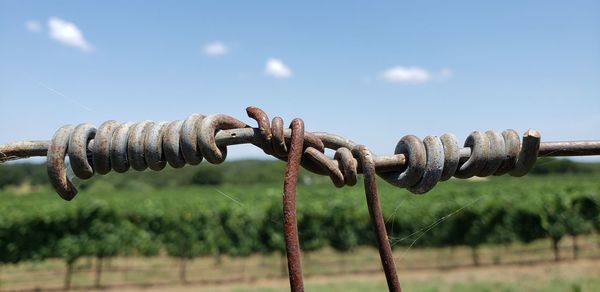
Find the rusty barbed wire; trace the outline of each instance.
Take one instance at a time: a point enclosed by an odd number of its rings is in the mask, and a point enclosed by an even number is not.
[[[47,172],[52,186],[63,199],[72,200],[78,192],[67,176],[65,160],[68,156],[72,172],[81,179],[90,179],[95,173],[103,175],[113,171],[121,173],[133,168],[138,171],[148,169],[159,171],[169,165],[174,168],[199,164],[204,160],[214,164],[222,163],[227,157],[227,145],[252,144],[260,148],[267,154],[287,162],[283,196],[284,232],[291,291],[303,291],[303,284],[295,206],[296,188],[299,166],[317,174],[328,175],[336,187],[352,186],[357,183],[358,174],[363,173],[367,203],[375,231],[382,264],[390,291],[401,291],[377,195],[375,173],[391,184],[420,195],[432,189],[438,182],[447,180],[452,177],[465,178],[507,174],[520,177],[530,171],[539,156],[565,156],[600,155],[600,141],[541,142],[541,136],[538,131],[530,129],[520,138],[515,130],[472,132],[461,147],[455,135],[429,136],[422,140],[412,135],[403,136],[397,144],[393,155],[377,156],[365,147],[335,134],[305,131],[302,119],[293,119],[289,129],[284,128],[282,118],[276,117],[270,122],[266,113],[257,107],[247,107],[247,115],[258,123],[256,129],[230,116],[219,114],[209,115],[193,114],[186,119],[170,122],[143,121],[136,123],[120,123],[112,120],[104,122],[97,128],[89,124],[67,125],[58,129],[50,141],[24,141],[0,146],[0,162],[35,156],[47,156]],[[325,149],[336,150],[333,159],[325,155]]]
[[[389,291],[397,292],[401,292],[401,289],[393,257],[391,246],[388,238],[384,220],[377,192],[376,177],[374,163],[371,152],[364,145],[359,145],[354,148],[352,153],[358,156],[364,171],[364,186],[367,205],[376,235],[377,244],[383,269],[386,279]]]
[[[292,291],[299,292],[304,291],[301,262],[300,247],[296,215],[296,190],[298,177],[302,154],[305,131],[303,120],[296,118],[290,123],[291,133],[291,138],[284,180],[283,212],[284,238],[287,258],[290,288]],[[264,134],[262,138],[267,138]]]

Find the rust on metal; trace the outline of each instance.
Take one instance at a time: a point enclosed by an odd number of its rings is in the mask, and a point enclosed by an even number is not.
[[[261,139],[261,147],[266,154],[271,155],[275,152],[274,151],[272,143],[272,134],[268,116],[262,109],[255,107],[251,106],[246,109],[248,116],[252,118],[257,121]]]
[[[600,155],[600,141],[560,141],[558,142],[545,142],[541,143],[539,151],[539,156],[575,156],[596,155]]]
[[[26,158],[33,157],[47,156],[47,153],[50,146],[50,141],[22,141],[15,143],[0,145],[0,163],[12,160],[22,159]]]
[[[371,152],[364,145],[359,145],[353,149],[353,152],[359,159],[363,168],[364,180],[364,185],[367,204],[372,223],[375,230],[378,248],[389,291],[401,291],[401,289],[391,249],[377,192],[376,175],[374,163]]]
[[[283,201],[283,213],[284,235],[288,267],[289,279],[291,291],[297,292],[304,291],[303,283],[301,262],[296,213],[296,188],[303,149],[304,137],[304,125],[302,119],[294,119],[291,123],[291,140],[287,160],[283,190],[284,190]]]

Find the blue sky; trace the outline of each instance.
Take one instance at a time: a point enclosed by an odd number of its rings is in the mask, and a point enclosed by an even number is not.
[[[481,1],[397,2],[313,1],[291,4],[272,1],[104,1],[95,3],[68,1],[0,1],[0,143],[31,139],[49,139],[57,128],[65,124],[87,122],[97,125],[108,119],[125,121],[182,119],[193,113],[227,113],[253,125],[245,115],[245,107],[251,104],[263,108],[272,116],[281,115],[287,123],[294,117],[303,117],[307,130],[334,132],[366,145],[379,154],[392,154],[398,139],[407,134],[425,135],[452,132],[462,140],[473,130],[513,128],[522,133],[529,127],[541,130],[543,140],[600,139],[600,3],[589,1],[504,1],[484,6]],[[259,149],[237,146],[229,151],[230,157],[263,157]]]

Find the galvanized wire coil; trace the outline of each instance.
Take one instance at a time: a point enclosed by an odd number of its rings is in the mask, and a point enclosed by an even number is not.
[[[47,154],[47,165],[50,182],[62,198],[70,201],[78,192],[66,175],[65,159],[68,155],[73,174],[82,179],[90,179],[95,173],[106,174],[112,170],[121,173],[131,168],[138,171],[149,169],[159,171],[168,165],[178,169],[186,164],[197,165],[204,159],[213,164],[223,163],[227,155],[227,144],[252,143],[268,154],[283,160],[287,158],[290,130],[283,127],[283,120],[276,116],[270,123],[267,114],[255,107],[249,107],[246,113],[258,123],[258,128],[252,128],[243,122],[227,115],[217,114],[208,116],[193,114],[186,119],[170,122],[143,121],[136,123],[119,123],[115,121],[106,121],[97,128],[89,124],[67,125],[60,128],[52,138]],[[463,146],[470,150],[470,156],[460,155],[464,150],[454,135],[428,136],[423,140],[413,135],[405,136],[397,143],[394,154],[403,155],[406,162],[404,167],[377,171],[380,177],[392,184],[418,194],[428,192],[440,181],[446,180],[453,176],[458,178],[481,177],[508,173],[514,176],[524,175],[531,169],[537,158],[540,145],[540,134],[534,130],[526,131],[521,144],[518,134],[513,129],[500,133],[492,131],[470,133]],[[302,166],[315,173],[330,175],[335,186],[354,185],[362,168],[352,151],[357,144],[342,137],[330,134],[305,132]],[[325,147],[336,151],[333,160],[324,154]],[[226,137],[218,135],[221,131],[238,129]]]
[[[138,171],[142,171],[148,168],[157,171],[162,170],[168,163],[171,167],[180,168],[187,164],[197,165],[204,159],[213,164],[223,163],[227,155],[227,141],[218,146],[215,133],[221,130],[234,129],[253,129],[244,123],[232,117],[220,114],[206,116],[194,114],[185,119],[171,122],[162,122],[144,121],[136,123],[120,123],[111,120],[103,123],[97,128],[89,124],[67,125],[58,129],[51,140],[47,153],[47,168],[51,184],[62,198],[70,201],[78,192],[66,175],[65,157],[68,157],[73,173],[81,179],[90,179],[95,173],[106,174],[112,170],[121,173],[131,168]],[[262,128],[269,131],[262,134],[261,147],[268,153],[284,160],[287,155],[287,150],[282,118],[276,117],[273,121],[273,126]],[[311,133],[305,136],[305,145],[324,151],[323,143]],[[307,161],[305,167],[314,171],[319,171]],[[264,125],[264,121],[257,116],[260,125]],[[240,141],[229,141],[234,144]],[[253,111],[249,108],[249,115]]]
[[[524,134],[522,145],[517,132],[509,129],[501,133],[492,131],[483,132],[477,131],[471,133],[463,145],[471,150],[471,155],[466,159],[461,159],[461,148],[456,137],[451,134],[445,134],[440,137],[434,136],[428,136],[422,141],[417,137],[413,135],[404,136],[398,143],[395,150],[395,154],[403,154],[409,161],[404,169],[395,171],[380,172],[379,176],[393,185],[407,189],[416,194],[421,194],[429,191],[440,181],[445,181],[453,176],[459,178],[469,178],[475,176],[484,177],[492,175],[500,175],[508,173],[513,176],[523,176],[533,167],[538,156],[540,144],[540,133],[534,130],[529,130]],[[314,161],[327,170],[335,186],[355,185],[358,166],[357,160],[353,157],[349,148],[355,146],[347,145],[336,149],[334,160],[330,160],[323,154],[318,151],[308,148],[305,153]]]

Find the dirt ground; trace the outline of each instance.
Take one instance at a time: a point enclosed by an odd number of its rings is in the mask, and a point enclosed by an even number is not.
[[[482,283],[507,283],[527,289],[528,285],[536,285],[542,283],[550,283],[554,281],[578,281],[578,279],[600,279],[600,259],[584,259],[575,261],[551,262],[539,263],[531,265],[491,265],[479,267],[465,267],[449,269],[427,269],[411,271],[405,270],[399,270],[400,282],[406,284],[405,288],[424,284],[439,283],[439,290],[447,290],[443,287],[451,287],[455,284]],[[176,292],[201,291],[288,291],[288,283],[286,278],[274,278],[242,283],[222,283],[210,285],[204,284],[172,285],[145,287],[118,287],[119,291],[137,292],[168,291]],[[376,290],[385,289],[385,279],[382,273],[355,273],[346,275],[312,276],[305,279],[306,286],[318,288],[320,286],[334,287],[339,286],[340,291],[345,290],[347,285],[355,285],[352,283],[361,283]]]
[[[480,266],[473,266],[470,248],[464,247],[411,249],[399,248],[394,250],[395,261],[404,291],[563,291],[600,291],[600,247],[595,236],[582,238],[578,260],[574,260],[569,239],[561,243],[561,262],[553,262],[554,257],[547,241],[543,240],[524,246],[484,246],[479,251]],[[181,284],[179,260],[163,256],[149,258],[129,257],[119,257],[104,261],[100,291],[129,291],[134,292],[151,291],[289,291],[285,268],[285,258],[278,254],[237,258],[223,257],[217,265],[214,257],[201,257],[187,263],[187,284]],[[387,291],[386,283],[379,260],[378,252],[372,248],[359,248],[350,253],[341,253],[328,249],[312,253],[304,253],[302,261],[306,291]],[[59,258],[42,261],[3,266],[0,273],[0,291],[62,291],[64,286],[65,264]],[[82,258],[77,262],[76,271],[73,275],[71,289],[77,291],[93,291],[97,261],[93,258]]]

